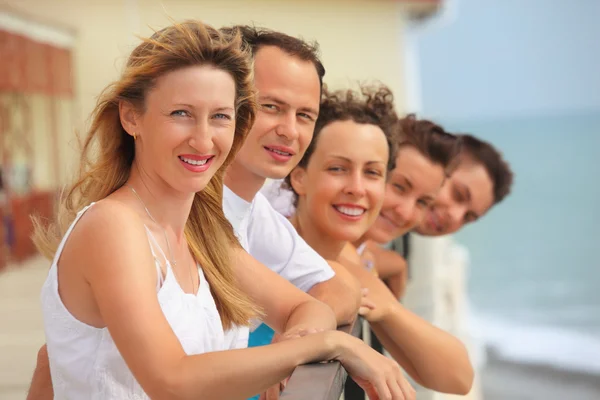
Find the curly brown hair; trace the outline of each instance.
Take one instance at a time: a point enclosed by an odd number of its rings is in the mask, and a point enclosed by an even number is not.
[[[396,153],[399,135],[398,115],[395,110],[393,94],[387,86],[382,85],[360,85],[360,91],[350,90],[342,90],[331,92],[324,87],[321,99],[319,114],[315,126],[313,138],[297,167],[306,168],[316,148],[320,134],[324,127],[336,121],[346,121],[350,120],[362,124],[369,124],[377,126],[383,131],[388,145],[389,155],[387,170],[390,171],[395,168]],[[293,191],[290,175],[285,178],[285,186]],[[297,203],[297,195],[294,191],[295,197],[294,203]]]

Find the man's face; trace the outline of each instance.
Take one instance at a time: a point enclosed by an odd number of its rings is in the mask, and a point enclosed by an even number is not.
[[[483,165],[468,158],[463,158],[455,171],[445,182],[433,204],[429,209],[426,216],[415,230],[422,235],[433,236],[440,236],[456,232],[466,224],[476,221],[488,211],[493,204],[493,182]]]
[[[234,162],[261,178],[281,179],[288,175],[299,162],[312,139],[316,120],[318,116],[321,89],[318,75],[315,66],[310,62],[291,56],[275,46],[266,46],[259,49],[255,55],[255,84],[258,91],[259,109],[256,120]]]

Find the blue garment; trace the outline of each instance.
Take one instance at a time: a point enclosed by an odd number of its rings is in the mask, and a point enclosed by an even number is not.
[[[265,324],[261,324],[258,328],[249,334],[249,338],[248,347],[254,347],[267,345],[271,343],[274,335],[274,331],[270,327]]]
[[[265,324],[261,324],[257,329],[250,333],[249,338],[248,347],[255,347],[267,345],[271,343],[274,335],[274,331],[270,327]],[[258,400],[260,396],[257,395],[247,400]]]

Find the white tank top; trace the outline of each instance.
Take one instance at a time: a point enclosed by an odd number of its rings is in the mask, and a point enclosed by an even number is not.
[[[101,400],[149,399],[128,368],[106,328],[95,328],[80,321],[70,314],[62,302],[58,292],[57,264],[65,244],[74,227],[84,213],[94,202],[80,211],[60,243],[41,293],[42,310],[55,399],[82,399]],[[159,278],[157,294],[161,309],[187,355],[245,347],[247,346],[247,330],[235,329],[225,332],[207,281],[199,267],[200,285],[197,295],[185,293],[178,284],[168,261],[147,227],[146,227]],[[154,249],[158,250],[167,266],[165,278],[163,280],[159,260]]]

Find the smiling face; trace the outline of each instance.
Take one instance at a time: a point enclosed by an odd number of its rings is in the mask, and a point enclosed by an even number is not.
[[[461,161],[457,168],[444,184],[433,204],[428,208],[426,216],[416,229],[418,233],[430,236],[439,236],[456,232],[466,224],[476,221],[488,211],[493,204],[493,183],[483,164],[478,163],[465,157]]]
[[[425,214],[429,205],[431,205],[441,186],[444,179],[444,170],[442,166],[434,163],[412,146],[404,146],[399,149],[395,168],[391,173],[388,181],[383,204],[381,211],[372,227],[368,231],[366,238],[379,243],[386,243],[409,231],[421,221]]]
[[[349,120],[332,122],[321,130],[313,153],[306,168],[298,167],[292,172],[291,181],[295,191],[298,195],[298,213],[307,219],[302,225],[310,224],[320,234],[339,241],[354,241],[365,233],[379,213],[384,195],[386,170],[389,154],[389,150],[385,135],[378,126],[367,124],[360,124]]]
[[[144,113],[137,113],[131,105],[122,105],[121,110],[123,124],[128,133],[136,135],[136,162],[141,172],[148,177],[182,192],[197,192],[203,190],[210,180],[226,159],[233,143],[235,127],[235,100],[236,90],[234,80],[229,73],[210,66],[192,66],[170,72],[160,77],[146,96]]]
[[[246,140],[234,162],[260,179],[270,178],[280,179],[288,175],[301,159],[312,138],[316,120],[318,116],[321,86],[318,75],[314,65],[309,61],[304,61],[288,54],[275,46],[266,46],[259,49],[255,56],[255,84],[258,91],[259,111],[255,122]]]

